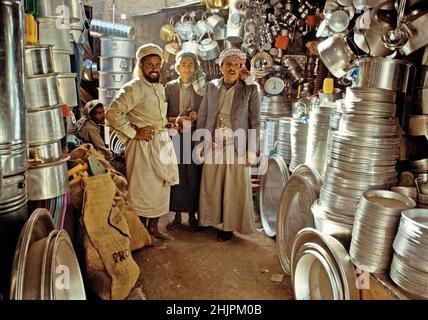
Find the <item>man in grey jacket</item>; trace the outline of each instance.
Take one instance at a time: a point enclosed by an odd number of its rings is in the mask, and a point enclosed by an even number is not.
[[[204,136],[204,142],[196,148],[196,153],[204,162],[201,183],[199,211],[200,225],[205,226],[215,226],[222,225],[218,237],[218,241],[226,241],[231,239],[234,231],[244,234],[250,234],[255,231],[252,198],[250,164],[254,162],[259,142],[259,117],[260,101],[259,90],[256,84],[248,85],[239,77],[245,66],[246,55],[237,48],[231,48],[223,51],[219,58],[220,67],[223,77],[212,81],[207,84],[206,92],[200,107],[197,125],[197,129],[206,129],[214,139]]]

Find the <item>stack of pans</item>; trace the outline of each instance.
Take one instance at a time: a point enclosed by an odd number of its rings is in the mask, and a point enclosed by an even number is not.
[[[402,210],[410,209],[416,206],[415,201],[408,197],[395,192],[382,190],[372,190],[364,193],[357,208],[352,235],[350,254],[353,264],[361,269],[371,273],[382,273],[388,270],[392,257],[392,245],[399,222]]]
[[[359,291],[356,285],[357,282],[355,269],[346,250],[339,241],[332,237],[322,233],[312,228],[305,228],[298,233],[293,241],[291,261],[291,277],[294,294],[297,300],[359,300]]]
[[[324,174],[331,156],[331,148],[333,140],[334,133],[338,130],[339,130],[340,121],[342,117],[343,113],[344,104],[344,100],[343,99],[341,100],[337,100],[335,106],[335,110],[333,110],[331,116],[330,115],[329,127],[326,145],[327,150],[326,153],[326,160],[324,164],[324,167],[322,173],[323,171]]]
[[[98,90],[99,94],[99,99],[107,109],[108,108],[118,93],[121,87],[132,79],[132,72],[134,67],[135,49],[135,43],[133,39],[110,36],[105,36],[100,38],[101,44],[100,69],[99,74],[99,86]],[[105,140],[106,144],[110,145],[110,131],[108,126],[105,126]]]
[[[304,164],[306,159],[306,155],[308,132],[309,126],[308,119],[304,118],[293,118],[291,122],[290,135],[291,133],[291,152],[290,171],[293,172],[296,167],[300,164]]]
[[[286,96],[280,95],[274,96],[263,96],[261,101],[260,110],[260,117],[261,127],[263,127],[263,122],[269,117],[271,118],[290,117],[292,113],[290,101],[288,100]]]
[[[282,191],[289,178],[289,174],[287,166],[282,158],[278,155],[273,155],[268,160],[268,165],[267,172],[260,178],[260,213],[262,225],[265,232],[269,237],[273,237],[276,235],[277,225],[277,220],[278,208],[280,204],[281,194]]]
[[[276,149],[276,145],[278,140],[279,127],[279,123],[278,119],[273,118],[269,118],[266,122],[266,127],[264,131],[264,154],[268,156],[270,155],[272,151]]]
[[[419,298],[428,299],[428,284],[427,280],[428,276],[428,210],[424,209],[410,209],[402,212],[399,228],[393,244],[394,254],[391,267],[390,274],[391,279],[401,288],[415,295]]]
[[[322,104],[314,104],[310,112],[308,138],[306,156],[306,163],[314,166],[323,177],[324,175],[327,152],[327,143],[330,120],[330,116],[336,108],[336,104],[327,100],[323,100]]]
[[[61,144],[61,140],[65,135],[64,123],[61,105],[61,97],[58,89],[57,74],[53,70],[51,46],[32,46],[25,48],[25,70],[26,74],[25,85],[26,104],[28,112],[28,140],[30,157],[28,175],[28,200],[43,200],[57,197],[64,194],[68,191],[68,178],[67,157],[63,156]]]
[[[10,295],[10,300],[85,300],[86,296],[82,277],[77,259],[70,238],[65,230],[57,231],[54,227],[54,222],[49,212],[45,209],[36,209],[32,214],[24,226],[21,232],[16,249],[12,270],[12,277]]]
[[[277,152],[283,159],[287,165],[289,165],[291,161],[291,124],[292,118],[290,117],[279,118],[278,143]]]
[[[366,190],[381,189],[388,189],[397,182],[396,162],[399,157],[399,140],[394,118],[395,112],[395,92],[379,89],[357,88],[348,88],[345,100],[344,113],[340,121],[339,130],[333,134],[330,153],[319,200],[314,210],[315,218],[315,224],[318,230],[324,231],[341,239],[346,247],[350,241],[355,212],[361,196]]]
[[[428,174],[428,159],[423,159],[419,160],[411,161],[411,172],[415,174],[415,178]]]

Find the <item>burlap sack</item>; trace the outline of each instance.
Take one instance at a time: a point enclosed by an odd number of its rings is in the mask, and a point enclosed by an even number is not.
[[[136,211],[131,208],[126,206],[123,212],[126,220],[128,224],[131,235],[131,251],[137,250],[142,248],[146,246],[152,246],[152,239],[146,227],[142,224]]]
[[[119,205],[123,206],[121,198],[115,198],[116,191],[116,187],[109,173],[105,174],[84,178],[84,185],[85,189],[82,222],[84,230],[84,238],[85,260],[88,277],[88,281],[96,293],[103,299],[124,299],[129,295],[135,284],[139,275],[139,268],[133,259],[130,248],[131,237],[127,223],[116,202],[119,201]]]

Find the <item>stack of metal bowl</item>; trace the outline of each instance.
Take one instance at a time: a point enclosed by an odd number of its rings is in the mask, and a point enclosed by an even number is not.
[[[296,167],[300,164],[304,164],[306,159],[307,143],[309,124],[308,119],[304,118],[293,118],[291,122],[290,135],[291,133],[291,159],[289,168],[292,173]]]
[[[283,159],[287,165],[289,165],[291,161],[291,124],[292,118],[290,117],[279,118],[279,125],[278,136],[279,144],[278,142],[277,152]]]
[[[357,209],[353,228],[350,254],[353,264],[361,269],[371,273],[383,273],[389,268],[392,257],[392,244],[395,237],[402,210],[410,209],[416,207],[416,202],[410,198],[395,192],[382,190],[372,190],[364,192]]]
[[[272,118],[287,117],[291,116],[292,112],[291,108],[291,104],[287,97],[282,95],[278,95],[274,96],[263,96],[260,108],[261,112],[261,116],[264,116]]]
[[[366,190],[383,189],[388,189],[397,183],[397,174],[395,166],[399,156],[399,140],[394,118],[395,112],[395,93],[379,89],[357,88],[348,88],[345,100],[344,111],[337,131],[333,134],[328,162],[324,177],[324,183],[317,206],[314,211],[316,228],[343,239],[345,245],[350,242],[355,212],[361,196]]]
[[[324,174],[331,156],[331,148],[334,134],[339,128],[341,117],[342,119],[344,105],[344,101],[343,99],[341,100],[337,100],[335,104],[335,108],[332,112],[331,117],[330,115],[329,128],[327,137],[326,148],[327,148],[326,155],[326,160],[324,164],[323,172]]]
[[[121,87],[132,79],[132,73],[135,61],[135,43],[133,39],[110,36],[100,37],[101,45],[100,68],[99,75],[99,86],[98,90],[99,94],[99,99],[107,109],[108,108],[118,93]],[[110,145],[110,131],[108,126],[105,126],[105,140],[106,144]]]
[[[336,108],[336,103],[330,102],[326,99],[320,104],[314,104],[310,112],[306,157],[306,163],[313,165],[323,177],[324,176],[325,166],[326,168],[327,145],[328,134],[331,115]]]
[[[415,295],[419,298],[428,299],[428,284],[427,280],[428,276],[428,209],[411,209],[402,211],[398,232],[393,243],[394,254],[391,266],[390,275],[391,279],[402,289]]]
[[[278,119],[273,118],[269,118],[266,122],[266,127],[264,131],[264,154],[268,156],[277,148],[278,135],[279,131],[279,123]]]
[[[68,178],[67,157],[62,154],[61,140],[65,135],[65,131],[61,104],[62,104],[61,96],[58,88],[57,75],[53,69],[51,46],[33,46],[25,48],[25,70],[26,74],[25,85],[26,104],[28,112],[28,140],[30,157],[28,175],[28,200],[41,200],[54,198],[64,194],[68,191]]]

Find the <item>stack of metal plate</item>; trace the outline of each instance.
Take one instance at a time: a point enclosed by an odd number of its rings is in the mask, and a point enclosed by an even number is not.
[[[282,158],[278,155],[274,155],[269,158],[267,172],[260,178],[260,213],[262,225],[265,232],[270,238],[276,236],[277,228],[277,220],[278,208],[280,204],[281,196],[282,191],[289,178],[289,174],[287,166]]]
[[[329,100],[325,100],[319,105],[314,105],[310,112],[308,136],[306,156],[306,163],[313,165],[323,177],[324,174],[327,151],[327,142],[330,119],[330,116],[336,108],[336,104],[328,101]]]
[[[292,112],[291,104],[287,97],[280,95],[275,96],[263,96],[261,103],[260,110],[260,114],[264,116],[273,117],[287,117],[291,116]]]
[[[391,278],[398,286],[420,298],[428,299],[428,284],[427,280],[428,276],[428,209],[410,209],[402,212],[399,228],[393,244],[394,253],[390,273]]]
[[[269,118],[266,122],[266,127],[264,131],[264,154],[269,156],[272,151],[276,149],[276,145],[278,140],[279,127],[279,123],[278,119],[273,118]]]
[[[414,208],[416,206],[416,202],[410,198],[395,192],[382,190],[372,190],[364,193],[358,206],[353,227],[352,238],[350,250],[350,254],[353,264],[361,269],[371,273],[383,273],[389,268],[392,257],[392,244],[395,237],[402,210]]]
[[[340,121],[339,128],[332,135],[327,167],[324,176],[324,182],[317,205],[314,209],[316,227],[320,230],[341,238],[346,247],[350,241],[355,212],[362,194],[368,190],[386,190],[397,183],[397,174],[395,166],[399,156],[399,142],[396,121],[393,117],[395,110],[395,95],[385,90],[361,88],[348,88],[343,108],[344,112]],[[378,104],[382,105],[380,109],[366,107],[371,105],[375,106]],[[369,109],[371,114],[366,114]]]
[[[290,171],[293,172],[296,167],[300,164],[305,163],[306,158],[307,144],[308,132],[309,126],[308,119],[304,118],[293,118],[291,122],[291,152]]]
[[[420,159],[422,160],[411,161],[411,171],[415,174],[415,178],[417,178],[425,174],[428,174],[428,159]]]
[[[327,147],[326,156],[326,160],[324,164],[324,167],[322,172],[325,173],[331,154],[331,147],[334,134],[339,128],[341,117],[342,119],[344,105],[344,101],[343,99],[341,100],[337,100],[336,102],[335,109],[332,113],[330,117],[328,134],[327,136],[326,149]]]
[[[339,241],[312,228],[304,228],[296,236],[292,247],[291,264],[291,275],[294,294],[297,300],[359,300],[359,291],[356,285],[357,282],[355,269],[346,250]]]
[[[279,128],[278,137],[279,141],[277,149],[277,153],[282,157],[287,165],[289,165],[291,161],[291,134],[290,132],[291,128],[291,124],[292,118],[290,117],[279,118]]]

